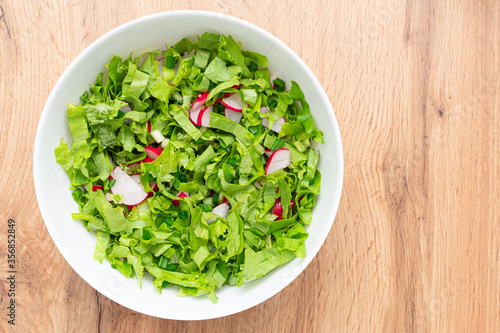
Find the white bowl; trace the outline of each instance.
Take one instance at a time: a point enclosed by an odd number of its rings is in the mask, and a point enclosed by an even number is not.
[[[308,265],[320,249],[333,223],[340,199],[343,177],[343,156],[341,139],[337,122],[327,96],[315,76],[303,61],[288,47],[274,36],[260,28],[245,21],[217,13],[197,11],[172,11],[139,18],[116,28],[102,36],[83,51],[64,72],[52,91],[43,110],[36,135],[34,150],[34,180],[37,199],[46,226],[59,251],[78,274],[96,290],[120,304],[136,311],[162,318],[182,320],[197,320],[215,318],[236,313],[254,306],[270,298],[291,283]],[[306,243],[307,255],[304,259],[298,258],[274,270],[262,278],[240,287],[225,286],[216,293],[220,301],[215,305],[206,297],[180,297],[176,295],[176,288],[166,288],[161,295],[146,278],[141,291],[137,280],[126,278],[106,261],[101,264],[92,258],[95,245],[95,235],[86,231],[83,225],[72,220],[71,213],[79,211],[70,194],[70,181],[62,167],[55,162],[54,148],[64,136],[66,142],[72,142],[66,116],[67,102],[78,104],[80,96],[96,78],[114,54],[125,58],[132,52],[137,55],[145,51],[163,48],[165,44],[171,45],[186,36],[193,38],[207,31],[231,35],[237,40],[242,42],[244,49],[265,54],[268,58],[268,67],[286,81],[294,80],[300,85],[311,107],[311,112],[319,129],[323,131],[326,144],[318,145],[321,156],[319,168],[322,174],[321,192],[314,210],[312,224],[306,228],[310,234]]]

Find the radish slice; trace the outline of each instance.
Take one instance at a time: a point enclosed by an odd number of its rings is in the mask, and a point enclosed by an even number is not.
[[[189,117],[191,121],[194,125],[201,125],[198,122],[199,114],[201,113],[201,109],[197,110],[191,110],[189,113]]]
[[[276,215],[277,217],[276,221],[277,220],[282,220],[283,216],[283,210],[281,200],[279,197],[275,202],[275,203],[272,210],[272,214]]]
[[[206,92],[201,94],[193,101],[191,108],[191,112],[195,112],[198,111],[198,112],[202,109],[206,102],[209,92]]]
[[[176,196],[181,197],[189,197],[189,194],[186,193],[182,191]],[[175,206],[179,206],[180,204],[179,200],[172,200],[172,204]]]
[[[135,183],[139,184],[139,186],[142,186],[142,184],[140,184],[140,174],[132,174],[134,175],[130,175],[130,176],[134,182],[137,182]]]
[[[221,102],[225,107],[233,111],[238,112],[242,112],[243,106],[239,93],[233,93],[228,96],[229,97],[224,98]]]
[[[147,130],[150,134],[151,132],[151,124],[149,120],[147,123]]]
[[[129,176],[144,190],[144,186],[140,183],[140,174],[134,174]],[[159,189],[156,182],[150,182],[149,184],[154,193],[155,192]],[[151,196],[154,194],[152,192],[148,192],[148,195]]]
[[[157,183],[155,182],[150,182],[149,184],[153,192],[148,192],[148,197],[153,196],[154,194],[158,189]],[[134,174],[129,176],[144,190],[144,186],[140,183],[140,174]]]
[[[220,102],[224,99],[230,96],[232,94],[230,93],[224,93],[223,95],[216,100],[215,101],[213,104],[214,105]],[[236,85],[229,88],[233,89],[239,89],[241,87],[241,83],[240,85]]]
[[[228,199],[225,197],[223,197],[223,199],[222,203],[228,203]]]
[[[290,165],[291,158],[289,149],[285,148],[280,148],[273,152],[269,159],[265,169],[265,174],[268,175],[278,170],[284,169]]]
[[[192,123],[199,126],[201,125],[200,120],[200,112],[202,112],[202,109],[205,105],[209,92],[206,92],[201,94],[196,98],[192,104],[191,109],[189,113],[189,116]]]
[[[272,214],[276,215],[277,217],[276,221],[277,220],[281,220],[283,219],[283,215],[284,209],[283,211],[282,203],[280,198],[278,198],[275,202],[275,204],[272,209]],[[292,200],[290,204],[290,211],[294,211],[293,210],[295,204],[296,203]]]
[[[100,189],[101,191],[103,188],[103,186],[99,185],[92,185],[92,191],[94,191],[94,192]]]
[[[272,125],[271,130],[276,132],[279,133],[280,133],[282,125],[286,122],[285,121],[284,117],[282,117],[274,122],[273,127]],[[264,117],[261,124],[267,128],[269,128],[269,121],[268,117]]]
[[[147,198],[148,194],[126,173],[118,166],[113,169],[111,175],[114,180],[115,178],[115,184],[111,188],[111,192],[114,194],[119,194],[122,199],[120,203],[127,205],[136,205],[142,202]]]
[[[263,186],[262,185],[259,181],[255,181],[254,184],[255,187],[260,190],[260,188],[261,190]]]
[[[227,108],[226,107],[224,112],[226,117],[231,120],[237,123],[239,123],[242,117],[242,113],[240,112],[236,112],[231,110]]]
[[[152,137],[154,138],[157,143],[161,143],[165,138],[162,133],[158,130],[155,130],[151,132]]]
[[[274,122],[273,127],[272,125],[271,130],[276,131],[274,132],[280,133],[281,129],[281,127],[285,122],[284,116]],[[261,124],[267,128],[269,128],[269,120],[267,116],[264,116]],[[266,107],[261,107],[260,112],[261,115],[267,113],[271,111]]]
[[[213,213],[220,216],[220,217],[225,218],[227,217],[230,207],[228,203],[223,203],[213,208],[212,213]],[[216,220],[215,218],[211,218],[207,220],[208,225],[209,224]]]
[[[269,149],[265,149],[265,150],[264,154],[269,157],[272,155],[273,151]]]
[[[163,149],[159,148],[157,148],[150,146],[146,146],[145,149],[145,151],[148,157],[154,160],[155,159],[162,153]]]
[[[210,117],[212,110],[213,112],[213,107],[211,106],[209,107],[204,109],[199,113],[198,120],[198,125],[204,126],[205,127],[209,127],[210,121]]]
[[[224,95],[218,98],[218,99],[214,101],[213,105],[214,105],[222,101],[222,99],[227,98],[225,97],[229,96],[228,94],[224,94]]]

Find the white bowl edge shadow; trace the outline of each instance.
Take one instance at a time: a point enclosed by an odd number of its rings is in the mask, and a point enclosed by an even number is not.
[[[161,318],[180,320],[201,320],[227,316],[250,308],[272,297],[288,285],[303,271],[316,255],[331,229],[339,205],[342,187],[344,163],[341,138],[337,121],[327,96],[316,77],[303,61],[286,45],[268,32],[248,22],[222,14],[200,11],[171,11],[145,16],[121,25],[100,37],[75,58],[56,83],[44,107],[37,129],[34,148],[33,170],[36,196],[44,222],[59,251],[74,270],[95,289],[114,301],[135,311]],[[268,58],[268,67],[288,83],[293,79],[300,85],[310,106],[317,127],[323,131],[326,144],[318,145],[321,156],[319,166],[322,176],[321,192],[314,209],[312,224],[306,227],[310,235],[306,243],[307,256],[303,259],[296,258],[259,279],[241,287],[227,286],[216,292],[219,300],[215,305],[206,297],[178,297],[174,288],[168,288],[160,295],[149,280],[145,278],[141,291],[136,279],[127,279],[105,261],[101,264],[92,258],[95,244],[95,235],[86,231],[83,225],[72,220],[71,213],[79,211],[69,192],[70,182],[64,170],[55,162],[54,149],[62,136],[69,144],[71,136],[66,118],[66,102],[77,104],[81,93],[87,89],[114,54],[126,57],[133,51],[135,56],[145,51],[163,48],[165,44],[171,45],[182,38],[199,36],[206,31],[229,34],[242,43],[244,49],[265,54]],[[185,22],[191,22],[187,27]]]

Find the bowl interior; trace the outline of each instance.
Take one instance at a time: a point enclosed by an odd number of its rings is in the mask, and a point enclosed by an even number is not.
[[[324,241],[332,225],[339,203],[343,177],[343,152],[338,125],[326,94],[310,70],[297,55],[275,37],[263,30],[242,20],[216,13],[193,11],[179,11],[162,13],[144,17],[121,26],[104,35],[82,52],[65,71],[51,93],[42,113],[35,142],[34,161],[34,176],[37,199],[47,228],[57,247],[68,262],[81,277],[102,294],[123,305],[136,311],[162,318],[185,320],[209,319],[224,316],[247,309],[271,297],[289,284],[303,270],[316,254]],[[71,137],[66,117],[66,102],[79,103],[78,97],[95,81],[96,75],[104,70],[104,66],[114,54],[125,58],[132,52],[136,55],[146,51],[164,48],[165,44],[171,45],[186,36],[192,38],[207,31],[232,35],[234,39],[242,42],[244,49],[263,53],[269,58],[268,67],[287,82],[294,80],[302,87],[318,128],[323,131],[326,144],[318,145],[321,156],[319,168],[322,174],[321,192],[318,198],[311,225],[307,228],[310,236],[306,243],[307,255],[305,259],[297,258],[267,275],[240,288],[227,286],[218,291],[219,302],[213,305],[207,297],[177,297],[175,288],[168,288],[160,295],[151,283],[145,279],[141,290],[136,279],[128,279],[110,267],[108,262],[99,263],[92,259],[95,243],[95,234],[87,232],[83,225],[72,220],[71,213],[79,211],[68,190],[70,183],[64,170],[55,162],[54,149],[62,138],[71,143]]]

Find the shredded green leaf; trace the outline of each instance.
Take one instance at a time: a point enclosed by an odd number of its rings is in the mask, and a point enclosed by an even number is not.
[[[94,84],[80,96],[81,105],[68,104],[67,118],[72,138],[71,146],[62,140],[54,150],[56,159],[69,176],[73,198],[79,204],[79,212],[72,214],[73,219],[81,221],[88,231],[96,233],[96,244],[93,257],[101,263],[105,260],[127,277],[136,277],[141,285],[144,275],[152,275],[154,286],[160,291],[177,285],[179,295],[206,296],[217,302],[216,291],[226,285],[241,285],[259,278],[296,257],[305,258],[307,231],[305,226],[311,223],[316,198],[320,191],[321,175],[318,169],[319,155],[311,146],[312,141],[323,142],[323,135],[316,127],[304,95],[296,81],[291,83],[291,89],[286,92],[284,80],[278,79],[271,82],[266,56],[245,50],[232,37],[206,32],[195,41],[185,38],[166,50],[149,52],[137,57],[121,58],[115,55],[106,66],[109,75],[99,73]],[[119,180],[111,177],[114,168],[120,168],[133,179],[146,198],[143,202],[127,206],[119,189]],[[291,165],[266,175],[270,152],[285,148],[290,155]],[[241,119],[228,116],[224,100],[232,94],[240,99],[242,107],[232,114],[240,113]],[[199,111],[212,106],[212,111],[200,126],[201,116],[192,114],[195,100],[199,103]],[[262,108],[267,108],[266,117],[269,126],[264,126]],[[277,129],[272,126],[280,121],[282,126]]]

